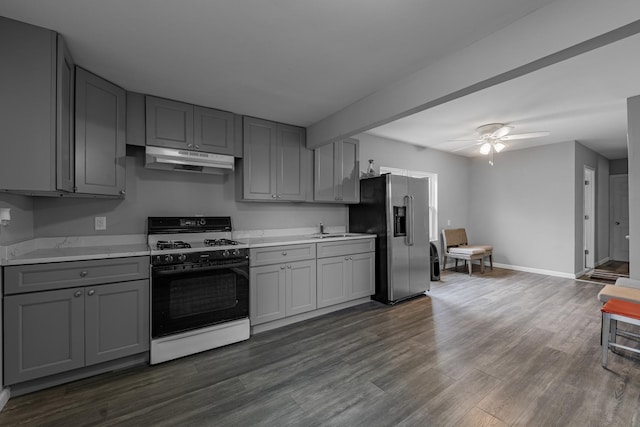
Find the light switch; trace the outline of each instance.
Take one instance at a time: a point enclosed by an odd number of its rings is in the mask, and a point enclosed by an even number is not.
[[[95,230],[106,230],[107,226],[106,221],[106,217],[102,216],[103,217],[95,217]]]

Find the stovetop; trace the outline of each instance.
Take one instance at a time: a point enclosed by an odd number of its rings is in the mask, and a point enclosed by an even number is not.
[[[175,254],[197,252],[229,251],[248,248],[248,244],[231,239],[231,217],[148,217],[148,243],[152,254]]]

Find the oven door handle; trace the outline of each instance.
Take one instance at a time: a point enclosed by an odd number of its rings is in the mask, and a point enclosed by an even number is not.
[[[199,267],[183,269],[171,269],[167,270],[152,268],[152,275],[157,277],[160,276],[167,276],[175,274],[182,274],[186,273],[197,272],[212,271],[224,269],[248,268],[249,264],[245,261],[231,264],[215,265],[211,265]]]

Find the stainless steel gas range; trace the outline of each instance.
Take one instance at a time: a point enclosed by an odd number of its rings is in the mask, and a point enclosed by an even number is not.
[[[249,312],[249,254],[247,245],[231,239],[231,217],[148,217],[148,241],[151,251],[151,344],[150,364],[155,364],[248,339],[250,335]]]

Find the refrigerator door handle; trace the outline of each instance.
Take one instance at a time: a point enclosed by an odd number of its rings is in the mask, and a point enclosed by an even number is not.
[[[414,196],[409,196],[410,205],[409,210],[409,229],[407,233],[409,237],[409,246],[413,246],[414,244],[414,229],[415,231],[414,222],[414,199],[415,201]]]
[[[404,221],[405,219],[405,237],[404,239],[406,247],[411,245],[411,233],[410,226],[411,228],[410,219],[410,211],[411,203],[410,196],[406,195],[405,197],[404,195],[405,216]]]

